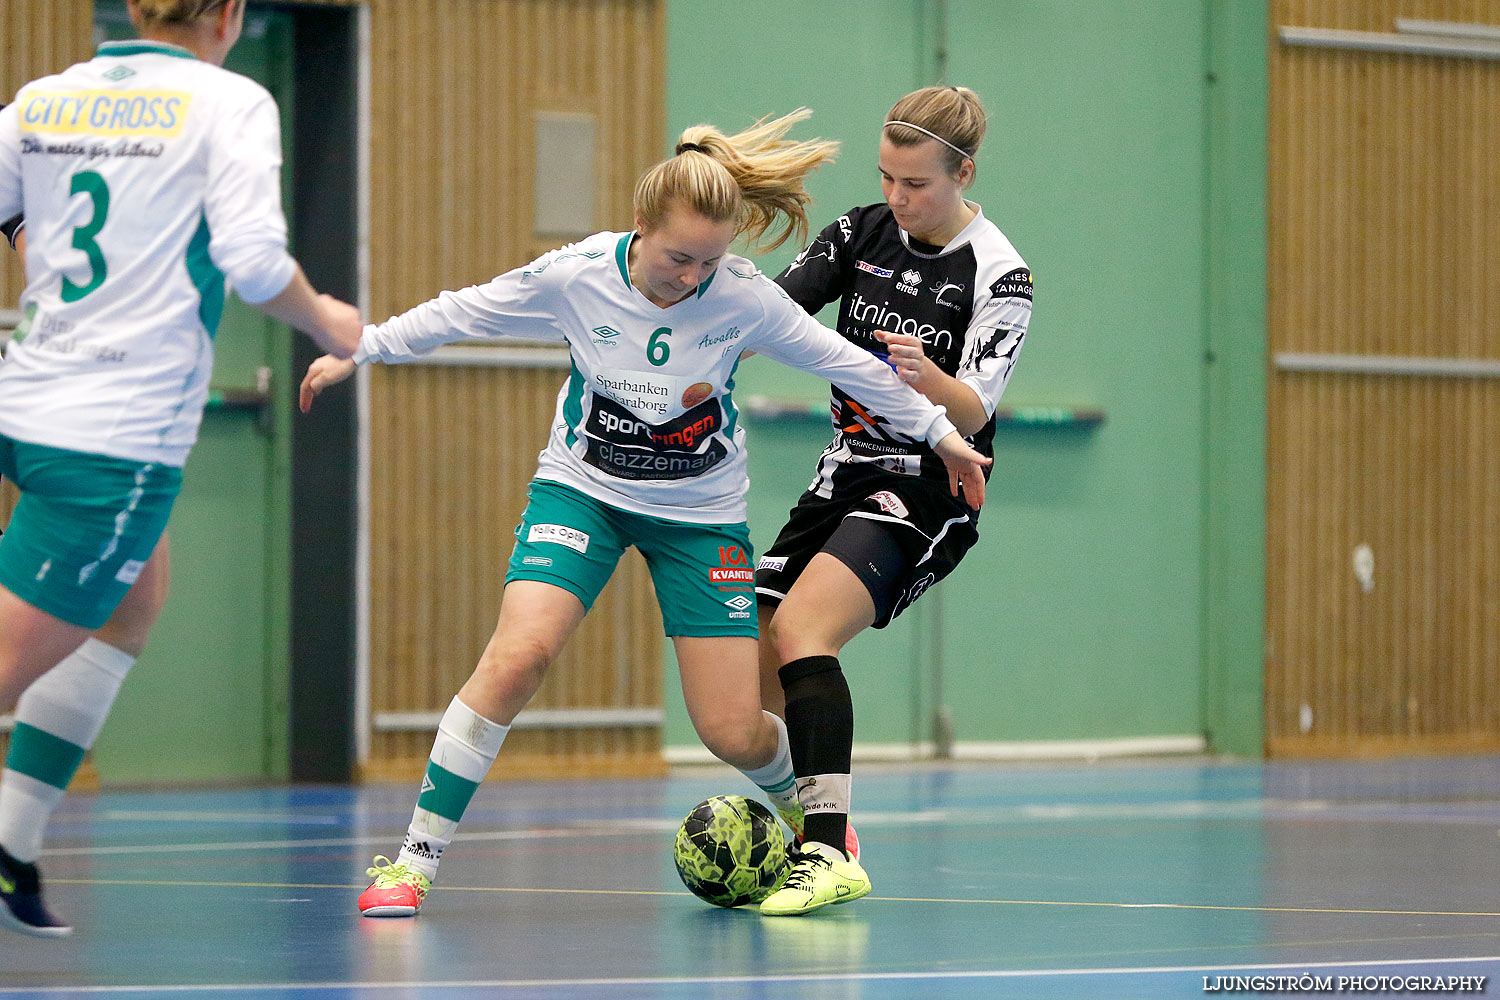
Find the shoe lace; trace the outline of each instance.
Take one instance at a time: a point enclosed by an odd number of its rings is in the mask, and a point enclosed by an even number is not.
[[[819,868],[831,868],[830,861],[816,854],[796,852],[792,856],[792,867],[782,888],[810,890]]]
[[[424,878],[419,872],[415,872],[406,863],[393,863],[387,856],[381,855],[373,858],[373,865],[367,869],[367,877],[375,879],[375,886],[386,887],[398,884],[417,882]]]

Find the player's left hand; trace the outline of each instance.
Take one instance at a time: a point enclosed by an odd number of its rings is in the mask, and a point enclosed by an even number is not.
[[[299,408],[304,414],[309,411],[315,397],[325,389],[343,381],[353,374],[356,367],[355,361],[335,357],[331,355],[325,355],[313,360],[299,388]]]
[[[889,362],[899,379],[925,395],[932,386],[934,377],[943,374],[936,364],[925,356],[922,342],[917,336],[876,330],[873,335],[888,348]]]
[[[983,468],[992,464],[992,459],[984,457],[967,444],[958,432],[954,431],[939,441],[933,449],[947,467],[950,483],[950,492],[955,496],[962,495],[968,506],[977,511],[983,506],[986,483],[983,472]]]

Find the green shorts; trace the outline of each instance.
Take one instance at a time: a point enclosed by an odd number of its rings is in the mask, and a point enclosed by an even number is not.
[[[105,623],[138,576],[162,534],[181,484],[182,469],[26,443],[0,435],[0,473],[20,487],[21,496],[0,543],[0,584],[34,606],[75,625],[94,630]]]
[[[529,580],[552,584],[574,593],[588,609],[608,581],[625,549],[634,545],[645,558],[650,569],[667,636],[757,636],[753,557],[746,523],[700,525],[627,512],[597,500],[571,487],[545,480],[534,480],[528,488],[528,503],[516,532],[517,542],[509,563],[506,581]]]

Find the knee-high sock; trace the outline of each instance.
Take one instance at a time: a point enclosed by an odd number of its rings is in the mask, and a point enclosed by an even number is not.
[[[851,766],[854,720],[851,694],[836,656],[813,656],[793,660],[780,668],[779,674],[786,696],[786,719],[800,802],[805,814],[804,841],[828,845],[842,852],[845,848],[851,793]]]
[[[47,822],[85,755],[99,735],[123,681],[136,659],[92,637],[27,688],[17,703],[14,727],[0,784],[0,845],[21,861],[34,862],[40,854]]]
[[[780,811],[797,804],[798,800],[788,733],[786,724],[772,713],[764,712],[777,728],[778,742],[775,755],[770,762],[759,768],[741,771],[745,776],[765,792],[772,804]]]
[[[455,696],[441,720],[406,837],[397,860],[419,870],[430,879],[435,877],[442,853],[452,840],[459,821],[471,798],[496,758],[509,728],[493,722],[477,714]]]

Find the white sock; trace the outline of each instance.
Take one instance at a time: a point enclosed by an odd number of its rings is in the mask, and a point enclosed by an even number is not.
[[[96,741],[122,684],[136,658],[91,637],[26,689],[16,705],[16,723],[0,784],[0,845],[22,862],[34,862],[40,855],[46,826],[85,753]]]
[[[796,785],[792,764],[788,733],[784,722],[772,713],[765,712],[775,725],[779,737],[775,755],[769,763],[757,769],[741,771],[746,777],[762,789],[779,812],[797,806],[798,801]]]
[[[411,823],[396,862],[409,865],[430,879],[435,878],[442,853],[451,842],[464,809],[496,758],[509,728],[493,722],[477,714],[455,696],[440,722]]]

